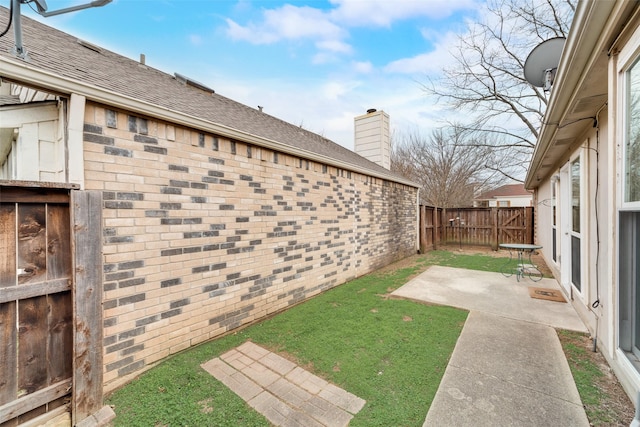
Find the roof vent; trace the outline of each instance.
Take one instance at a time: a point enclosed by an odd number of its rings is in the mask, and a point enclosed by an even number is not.
[[[77,39],[77,42],[84,47],[95,52],[100,53],[102,52],[102,49],[100,47],[81,39]]]
[[[201,83],[186,76],[182,75],[178,73],[174,73],[176,80],[188,86],[191,86],[211,94],[215,94],[215,91],[202,83]]]

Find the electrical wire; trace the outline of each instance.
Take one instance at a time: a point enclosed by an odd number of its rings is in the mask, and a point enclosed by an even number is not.
[[[600,243],[600,230],[598,214],[599,210],[598,208],[599,190],[599,146],[600,142],[599,131],[599,123],[596,132],[596,185],[594,199],[595,208],[596,234],[596,257],[595,268],[596,276],[595,280],[596,284],[596,300],[591,305],[592,308],[596,308],[600,305],[599,274]]]
[[[597,352],[597,343],[599,331],[599,324],[600,316],[594,311],[600,304],[599,268],[600,252],[600,227],[598,215],[599,211],[598,207],[599,193],[599,178],[600,180],[599,159],[600,135],[599,116],[600,112],[606,107],[607,103],[605,103],[596,113],[594,120],[594,126],[596,129],[596,146],[595,150],[596,156],[596,185],[594,197],[594,211],[596,226],[596,254],[595,271],[596,275],[595,279],[596,289],[596,298],[591,305],[591,308],[596,318],[595,333],[593,340],[592,352]]]
[[[12,24],[13,10],[12,12],[13,5],[13,1],[11,1],[9,7],[9,19],[6,27],[0,35],[0,38],[7,34]]]
[[[599,210],[598,208],[600,180],[599,162],[600,134],[599,115],[603,109],[607,106],[606,102],[596,113],[594,121],[594,126],[596,129],[596,185],[594,199],[595,209],[596,233],[596,260],[595,264],[596,278],[595,277],[596,285],[596,300],[590,305],[593,309],[597,308],[600,304],[599,268],[600,250],[600,239]]]

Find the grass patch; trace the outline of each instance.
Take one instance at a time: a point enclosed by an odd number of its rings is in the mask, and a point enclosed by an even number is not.
[[[405,283],[411,277],[432,263],[426,256],[416,257],[413,266],[389,272],[367,275],[326,292],[283,313],[227,336],[201,345],[169,358],[110,396],[107,403],[114,405],[117,416],[114,426],[217,425],[265,426],[270,424],[232,392],[200,368],[200,364],[248,340],[289,357],[305,368],[367,401],[366,406],[352,419],[351,426],[421,426],[432,401],[468,313],[451,307],[429,306],[408,301],[387,298],[388,293]]]
[[[584,407],[591,425],[598,426],[628,425],[633,417],[632,404],[611,373],[604,373],[603,369],[608,370],[608,367],[600,354],[592,351],[592,342],[588,334],[563,330],[559,330],[558,334]]]
[[[489,255],[485,255],[481,253],[475,254],[461,254],[444,250],[436,250],[428,252],[425,256],[426,260],[429,264],[482,271],[495,272],[500,272],[500,267],[502,267],[509,258],[507,257],[496,257]]]
[[[597,405],[602,396],[602,392],[597,386],[595,380],[603,376],[598,367],[587,358],[587,350],[575,342],[586,335],[584,334],[570,331],[562,330],[557,333],[566,339],[563,347],[575,381],[578,388],[584,405]]]

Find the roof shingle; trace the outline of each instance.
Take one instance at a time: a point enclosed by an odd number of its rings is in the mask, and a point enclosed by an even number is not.
[[[524,184],[520,183],[515,184],[510,184],[504,185],[493,190],[488,191],[482,194],[475,198],[477,200],[485,200],[499,198],[497,197],[503,198],[525,196],[532,196],[532,192],[525,189]]]

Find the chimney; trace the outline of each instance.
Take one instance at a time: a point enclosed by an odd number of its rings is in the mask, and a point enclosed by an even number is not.
[[[366,114],[354,118],[354,148],[356,153],[378,164],[386,169],[390,169],[390,126],[389,115],[382,111],[378,111],[375,109],[369,109]]]

